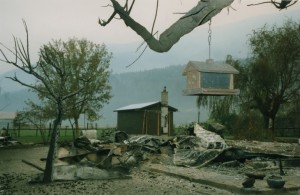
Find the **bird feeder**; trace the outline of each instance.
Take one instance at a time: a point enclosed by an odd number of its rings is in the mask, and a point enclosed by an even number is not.
[[[240,72],[228,64],[222,63],[215,63],[212,58],[205,61],[207,62],[195,61],[189,61],[187,65],[186,65],[184,69],[183,74],[186,78],[186,89],[183,90],[183,95],[192,96],[206,95],[213,96],[221,96],[234,95],[239,93],[239,89],[234,89],[234,75]]]

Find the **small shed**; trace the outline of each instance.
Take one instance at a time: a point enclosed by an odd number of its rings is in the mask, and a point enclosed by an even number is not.
[[[185,67],[183,72],[183,76],[186,76],[186,89],[183,90],[183,95],[233,95],[239,93],[239,89],[234,89],[234,75],[240,72],[228,64],[216,63],[211,59],[209,59],[205,62],[197,61],[189,61]]]
[[[160,101],[151,102],[134,104],[119,108],[113,111],[117,112],[117,129],[123,131],[129,134],[137,134],[162,135],[164,134],[169,135],[174,135],[173,122],[173,112],[179,111],[175,107],[169,106],[165,104]],[[164,115],[164,113],[167,109],[167,114]]]

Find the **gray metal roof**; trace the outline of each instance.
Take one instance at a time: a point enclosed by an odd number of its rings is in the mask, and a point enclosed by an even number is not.
[[[239,71],[235,69],[235,68],[228,64],[224,63],[216,63],[211,59],[209,59],[205,61],[207,62],[199,61],[189,61],[184,70],[184,73],[187,72],[186,67],[187,69],[190,65],[191,66],[195,67],[198,71],[203,72],[208,72],[223,73],[227,73],[238,74],[239,72]]]
[[[116,111],[131,110],[144,108],[150,106],[154,104],[159,103],[159,101],[154,101],[156,102],[141,103],[128,105],[124,107],[119,108],[114,111]]]
[[[132,110],[136,110],[144,108],[160,103],[160,101],[155,101],[153,102],[141,103],[128,105],[117,109],[113,111],[121,111]],[[173,107],[169,106],[167,106],[175,111],[177,111],[177,109]]]

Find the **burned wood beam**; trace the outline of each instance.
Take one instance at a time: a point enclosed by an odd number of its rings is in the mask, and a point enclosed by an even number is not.
[[[40,167],[39,166],[32,163],[28,161],[24,160],[22,160],[22,162],[35,168],[43,172],[44,172],[44,169]]]

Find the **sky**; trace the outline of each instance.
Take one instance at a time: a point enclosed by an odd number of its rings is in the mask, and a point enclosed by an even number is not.
[[[107,19],[112,12],[109,0],[0,0],[0,42],[11,48],[13,45],[13,36],[20,38],[25,41],[25,32],[22,19],[26,21],[29,30],[30,50],[32,61],[37,62],[39,48],[50,41],[60,39],[65,41],[72,37],[81,38],[85,38],[96,43],[100,44],[104,43],[113,54],[112,65],[111,64],[112,71],[116,73],[130,71],[139,71],[154,68],[172,65],[184,64],[190,59],[198,58],[198,60],[204,60],[208,50],[207,35],[208,25],[203,25],[184,37],[167,53],[159,54],[148,49],[139,61],[128,68],[125,67],[136,59],[141,51],[136,51],[138,47],[143,41],[136,33],[129,28],[125,26],[121,20],[115,20],[105,27],[101,27],[98,23],[98,19]],[[254,28],[258,28],[265,23],[275,23],[291,17],[300,22],[300,14],[296,15],[295,13],[300,11],[300,2],[285,10],[280,11],[270,4],[266,4],[248,7],[247,4],[265,2],[260,0],[235,0],[228,12],[226,8],[222,12],[212,19],[213,40],[212,45],[215,56],[224,56],[226,52],[233,53],[236,58],[244,58],[247,54],[245,48],[246,39],[245,34],[249,33]],[[182,12],[186,12],[197,4],[198,0],[159,0],[158,18],[155,27],[155,32],[161,33],[179,18],[181,15],[175,13]],[[154,18],[156,2],[155,0],[137,0],[131,16],[150,30]],[[10,65],[7,65],[0,62],[0,74],[15,68]],[[250,24],[245,27],[241,27],[241,23]],[[252,24],[250,21],[260,21]]]

